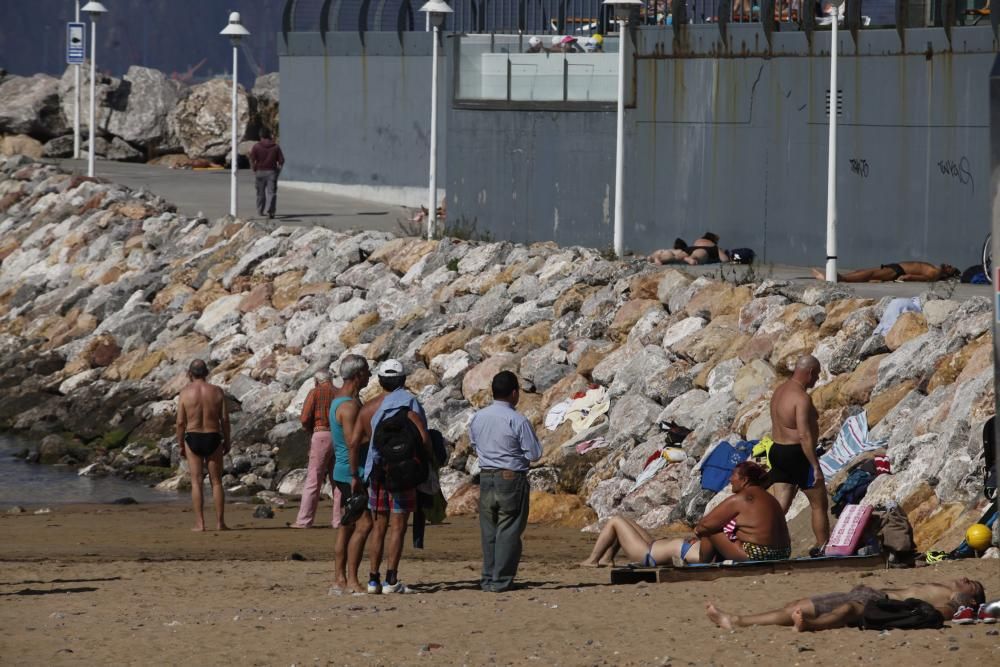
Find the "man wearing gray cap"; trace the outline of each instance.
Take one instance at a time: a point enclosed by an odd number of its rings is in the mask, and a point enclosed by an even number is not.
[[[469,427],[471,443],[479,457],[480,473],[480,518],[483,564],[480,586],[484,592],[501,592],[511,589],[517,571],[522,549],[521,537],[526,526],[529,509],[529,486],[527,475],[530,463],[541,458],[542,448],[528,420],[515,410],[520,395],[517,377],[511,371],[503,371],[494,376],[491,386],[494,402],[474,415]]]
[[[381,363],[377,370],[378,382],[386,393],[366,403],[359,413],[358,422],[370,444],[367,455],[363,475],[369,490],[369,505],[374,521],[367,543],[371,569],[367,589],[367,593],[406,593],[410,591],[397,576],[409,515],[416,507],[416,483],[412,488],[390,491],[387,487],[385,470],[376,443],[376,435],[380,422],[391,419],[403,410],[420,442],[419,446],[425,462],[431,460],[431,445],[424,410],[415,396],[405,389],[406,374],[401,361],[390,359]],[[387,571],[384,586],[381,581],[379,571],[383,555],[386,550]],[[360,550],[363,542],[355,543],[359,538],[360,526],[352,540],[348,550]]]

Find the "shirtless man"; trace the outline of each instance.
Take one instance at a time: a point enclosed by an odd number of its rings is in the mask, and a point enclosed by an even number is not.
[[[916,598],[927,602],[939,610],[948,621],[959,604],[965,604],[971,599],[977,607],[985,601],[984,587],[980,582],[966,578],[960,578],[943,584],[931,583],[918,583],[902,588],[876,589],[860,585],[848,592],[825,594],[793,601],[777,609],[753,615],[739,615],[727,613],[719,609],[711,602],[706,605],[706,611],[710,620],[720,627],[729,630],[739,627],[766,625],[795,626],[798,631],[813,631],[856,625],[860,619],[864,606],[868,601],[886,598],[897,600]]]
[[[810,555],[820,555],[829,537],[828,497],[824,478],[816,453],[818,434],[818,414],[806,390],[815,386],[820,374],[820,362],[812,355],[804,355],[798,359],[792,377],[775,390],[770,403],[773,444],[769,452],[771,491],[785,512],[789,509],[797,490],[801,489],[810,501],[812,526],[817,546],[810,550]]]
[[[204,360],[196,359],[189,365],[188,376],[191,382],[179,393],[176,431],[181,455],[186,457],[192,482],[192,499],[196,522],[194,531],[204,531],[202,480],[204,476],[204,464],[206,460],[212,488],[217,530],[229,530],[224,521],[224,492],[221,481],[224,455],[230,451],[230,423],[226,401],[222,389],[207,382],[208,368]]]
[[[852,283],[905,281],[914,282],[933,282],[958,277],[962,274],[956,267],[946,264],[937,265],[920,261],[905,261],[896,263],[882,264],[880,268],[860,269],[842,274],[838,273],[838,282]],[[825,274],[814,268],[811,273],[817,280],[825,280]]]

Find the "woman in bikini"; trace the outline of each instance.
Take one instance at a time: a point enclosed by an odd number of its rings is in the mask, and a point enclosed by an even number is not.
[[[579,564],[586,567],[613,565],[616,553],[621,549],[630,560],[649,567],[667,564],[677,558],[689,563],[710,562],[715,558],[738,561],[755,560],[779,560],[790,558],[790,539],[784,515],[779,504],[763,487],[767,476],[766,470],[758,464],[747,461],[737,465],[730,477],[733,494],[697,523],[693,537],[655,539],[633,520],[619,516],[614,517],[604,526],[589,557]]]
[[[712,232],[706,232],[689,247],[682,239],[675,239],[674,249],[662,249],[654,252],[648,257],[649,261],[659,265],[673,263],[685,263],[691,265],[709,264],[729,261],[729,257],[726,252],[718,247],[719,236]]]

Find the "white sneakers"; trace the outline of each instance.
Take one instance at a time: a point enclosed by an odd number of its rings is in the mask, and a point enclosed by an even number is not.
[[[413,592],[401,581],[397,580],[395,584],[390,585],[385,583],[382,588],[382,594],[405,594]]]

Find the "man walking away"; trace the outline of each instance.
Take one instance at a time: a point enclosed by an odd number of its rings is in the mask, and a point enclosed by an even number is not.
[[[255,175],[256,195],[256,207],[259,215],[264,216],[266,211],[268,218],[274,218],[276,209],[276,195],[278,178],[284,163],[284,158],[281,148],[273,139],[271,131],[264,127],[260,132],[260,140],[252,147],[249,157],[252,169]]]
[[[296,528],[310,528],[313,523],[322,485],[329,475],[333,456],[330,417],[330,406],[335,397],[336,389],[332,383],[329,372],[321,370],[314,374],[315,386],[308,394],[300,416],[300,422],[305,430],[311,433],[310,447],[306,480],[301,499],[299,512],[296,521],[289,527]],[[334,506],[331,525],[336,528],[337,507]]]
[[[230,420],[223,390],[207,382],[208,368],[204,360],[196,359],[189,365],[188,374],[190,383],[179,393],[176,432],[181,455],[186,457],[191,478],[193,507],[196,520],[194,531],[204,531],[203,500],[202,496],[204,469],[206,460],[211,483],[217,522],[217,530],[228,530],[224,520],[224,491],[222,484],[223,457],[230,451]]]
[[[512,588],[522,550],[521,537],[526,526],[529,509],[529,486],[527,475],[530,463],[541,458],[542,448],[528,420],[515,410],[519,397],[518,378],[508,370],[497,374],[492,381],[493,404],[475,413],[469,427],[471,443],[478,455],[480,467],[480,521],[483,561],[480,589],[489,592],[502,592]]]
[[[411,487],[392,491],[388,487],[386,466],[376,444],[380,422],[403,414],[412,426],[424,461],[431,461],[432,451],[424,410],[416,397],[405,389],[406,374],[402,362],[390,358],[380,365],[377,372],[379,383],[386,393],[364,405],[359,415],[359,424],[370,444],[367,455],[364,474],[369,490],[369,508],[373,515],[374,525],[367,542],[371,570],[367,589],[367,593],[406,593],[410,591],[398,578],[398,565],[401,557],[409,514],[415,510],[417,481]],[[387,567],[384,587],[380,579],[380,568],[384,550],[386,554]],[[358,549],[355,542],[362,530],[358,527],[349,547],[351,551]]]
[[[807,390],[815,386],[820,374],[820,362],[810,354],[798,358],[792,377],[775,390],[770,403],[773,444],[769,452],[771,491],[786,514],[797,491],[801,489],[809,501],[812,514],[812,527],[816,540],[816,546],[809,550],[812,556],[822,555],[830,533],[827,490],[816,452],[818,433],[818,416]]]

